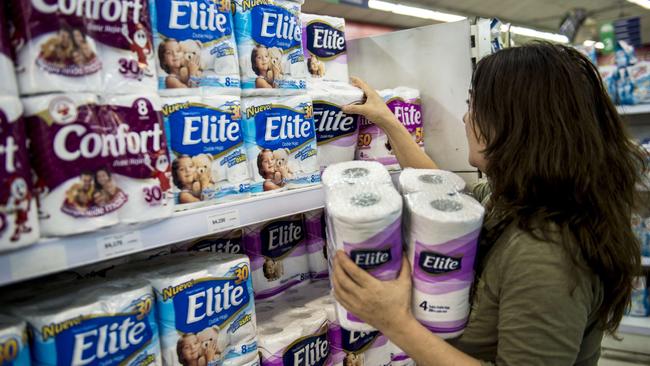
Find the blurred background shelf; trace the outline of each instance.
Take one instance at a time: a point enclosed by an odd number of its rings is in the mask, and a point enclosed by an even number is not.
[[[619,327],[619,332],[622,333],[643,335],[650,336],[650,317],[638,317],[624,316],[622,321]]]
[[[650,114],[650,104],[641,104],[639,105],[633,105],[617,106],[618,113],[621,114],[625,115],[646,114]]]

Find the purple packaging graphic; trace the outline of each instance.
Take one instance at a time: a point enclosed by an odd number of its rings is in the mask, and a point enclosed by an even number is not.
[[[23,107],[17,97],[7,96],[0,96],[0,252],[15,249],[36,242],[39,237],[39,233],[37,209],[35,198],[32,193],[31,177],[24,124],[22,118]]]
[[[330,343],[331,353],[331,366],[368,365],[387,366],[391,365],[391,358],[392,346],[386,337],[378,331],[365,332],[348,330],[335,323],[329,323],[328,338]]]
[[[418,90],[406,87],[398,87],[394,89],[386,89],[378,92],[384,99],[389,108],[397,118],[413,137],[416,143],[423,148],[423,125],[420,95]],[[356,156],[357,160],[368,160],[377,161],[385,165],[391,170],[399,170],[400,166],[387,136],[382,129],[372,123],[365,118],[361,118],[359,136]]]
[[[349,79],[348,72],[345,33],[345,19],[321,15],[305,14],[301,14],[302,30],[302,44],[305,54],[308,73],[309,77],[314,81],[340,82],[347,83]]]
[[[9,28],[8,23],[8,19],[6,9],[7,5],[3,4],[0,7],[0,75],[3,75],[3,81],[0,85],[0,96],[18,96],[18,89],[15,77],[15,73],[10,41],[8,31]]]
[[[263,299],[275,296],[290,288],[308,280],[310,276],[307,254],[307,232],[303,215],[299,214],[244,228],[244,252],[251,258],[251,269],[256,299]]]

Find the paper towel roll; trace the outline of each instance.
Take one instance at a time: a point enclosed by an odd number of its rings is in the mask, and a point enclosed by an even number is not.
[[[75,234],[94,230],[119,223],[118,210],[127,202],[128,197],[119,187],[115,187],[105,194],[95,189],[95,179],[98,173],[103,176],[112,171],[115,156],[127,150],[123,135],[120,145],[109,131],[114,131],[116,125],[104,125],[104,119],[98,119],[98,100],[94,94],[52,94],[30,97],[22,99],[25,110],[25,121],[31,145],[32,167],[36,174],[35,190],[39,203],[39,222],[42,236],[53,236]]]
[[[7,316],[0,314],[0,343],[6,351],[5,356],[3,358],[3,363],[15,366],[30,366],[30,350],[28,340],[28,336],[26,328],[26,323],[16,318]]]
[[[306,61],[308,74],[311,81],[342,82],[347,83],[349,79],[348,72],[347,58],[345,36],[345,20],[341,18],[303,13],[301,16],[302,28],[302,44]]]
[[[310,275],[312,280],[320,280],[328,278],[329,274],[327,260],[327,253],[325,229],[325,221],[323,209],[305,212],[305,224],[307,232],[307,250],[309,263]]]
[[[11,48],[10,39],[8,31],[9,29],[7,7],[0,7],[0,73],[3,77],[3,81],[0,85],[0,96],[18,96],[18,90]]]
[[[18,98],[13,96],[0,96],[0,252],[19,248],[36,242],[39,237],[39,230],[36,198],[32,191],[32,178],[27,147],[25,126],[22,117],[23,107]]]
[[[128,198],[118,211],[120,222],[128,224],[166,218],[171,216],[174,210],[171,192],[170,169],[170,162],[161,109],[161,102],[156,93],[144,94],[132,95],[105,95],[100,98],[99,116],[100,122],[108,139],[115,139],[117,145],[111,145],[107,139],[106,146],[116,146],[109,154],[112,159],[112,164],[105,174],[98,171],[95,178],[95,190],[103,193],[105,199],[108,203],[113,195],[112,190],[121,190]],[[120,149],[123,140],[125,145],[122,151]]]
[[[322,180],[323,184],[328,190],[338,184],[343,183],[349,185],[364,183],[387,184],[392,186],[392,180],[389,173],[383,165],[377,162],[369,161],[350,161],[346,162],[333,164],[327,167],[322,175]]]
[[[347,330],[336,323],[332,323],[329,327],[329,332],[328,336],[330,341],[332,365],[337,366],[368,365],[387,366],[391,365],[392,346],[388,340],[384,335],[377,331],[364,332]]]
[[[313,101],[315,126],[318,145],[318,159],[321,170],[332,164],[342,162],[354,160],[354,156],[358,138],[358,115],[348,115],[342,112],[341,108],[346,105],[361,102],[364,93],[359,89],[343,83],[319,83],[312,86],[308,91]]]
[[[400,193],[407,194],[417,192],[459,192],[465,190],[465,181],[457,175],[448,171],[436,169],[417,169],[407,168],[400,173],[399,180]]]
[[[327,197],[326,207],[329,221],[328,242],[332,253],[337,250],[344,250],[356,264],[380,280],[392,280],[396,278],[401,267],[402,251],[401,223],[402,205],[402,198],[392,186],[379,184],[357,184],[353,186],[335,186]],[[337,303],[338,322],[346,329],[361,331],[369,331],[374,329],[346,311],[341,305]]]
[[[469,314],[469,294],[474,275],[473,269],[477,243],[483,219],[484,209],[479,203],[469,196],[462,194],[449,195],[444,193],[420,192],[406,195],[409,220],[406,229],[408,257],[411,263],[413,282],[413,295],[412,310],[416,319],[433,332],[444,338],[452,338],[462,334]]]

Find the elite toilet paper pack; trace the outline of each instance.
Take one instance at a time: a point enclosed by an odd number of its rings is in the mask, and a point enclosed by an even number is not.
[[[363,97],[363,91],[348,85],[340,83],[334,84],[327,84],[321,83],[308,89],[309,94],[313,101],[315,127],[318,147],[318,157],[320,168],[324,169],[331,164],[354,160],[355,152],[358,139],[359,115],[346,115],[341,108],[346,105],[361,102]]]
[[[392,349],[391,358],[391,366],[415,366],[415,362],[402,350],[393,343],[389,341],[390,345]]]
[[[251,269],[256,299],[263,299],[275,296],[292,287],[302,283],[310,278],[309,265],[307,254],[307,245],[308,235],[303,214],[299,214],[259,224],[252,225],[244,229],[244,249],[251,261]]]
[[[28,336],[25,322],[16,318],[0,314],[0,348],[3,352],[2,362],[5,364],[15,366],[27,366],[31,365],[30,356],[30,350],[28,340]]]
[[[313,118],[313,106],[310,98],[306,95],[281,97],[257,97],[243,98],[242,105],[244,139],[253,179],[251,186],[251,192],[258,193],[287,188],[297,188],[320,183],[320,173],[318,164],[317,147]]]
[[[320,15],[308,14],[301,14],[302,30],[302,43],[309,77],[313,81],[340,82],[347,83],[349,79],[348,72],[345,33],[345,20],[342,18]]]
[[[304,213],[306,232],[307,230],[307,248],[310,276],[312,280],[326,279],[329,275],[328,270],[326,237],[325,218],[323,209],[320,209]]]
[[[478,238],[483,221],[484,209],[475,199],[463,194],[449,194],[445,192],[420,192],[406,195],[408,211],[408,225],[405,230],[408,257],[411,263],[413,283],[412,311],[416,319],[431,331],[443,338],[454,338],[462,333],[467,322],[470,308],[469,303],[469,295],[474,275],[474,264]]]
[[[386,337],[378,331],[354,331],[348,330],[335,323],[329,325],[329,337],[332,356],[332,365],[337,366],[367,365],[386,366],[391,365],[391,354],[392,348],[390,343]]]
[[[172,157],[172,170],[174,197],[178,210],[212,202],[231,200],[243,197],[248,194],[250,180],[247,154],[244,147],[242,130],[240,98],[236,96],[191,96],[163,98],[163,109]]]
[[[437,169],[420,169],[406,168],[399,174],[399,189],[402,194],[406,194],[418,192],[436,192],[451,193],[463,191],[466,185],[465,181],[459,176],[451,172]]]
[[[243,245],[243,228],[233,230],[220,233],[214,234],[180,243],[173,246],[172,251],[175,252],[183,252],[190,251],[205,252],[231,254],[244,254]]]
[[[0,96],[0,252],[19,248],[36,242],[39,237],[39,231],[36,198],[33,194],[31,180],[32,179],[26,142],[25,126],[22,117],[23,107],[18,98],[13,96]]]
[[[301,43],[302,35],[300,16],[301,3],[285,0],[270,0],[260,1],[236,0],[232,2],[235,7],[234,23],[239,57],[239,63],[242,85],[242,95],[246,96],[257,95],[278,95],[301,94],[306,87],[306,72],[305,59]]]
[[[154,35],[158,74],[158,86],[162,96],[181,95],[207,95],[218,94],[239,95],[240,80],[230,1],[193,0],[189,1],[159,1],[149,0],[152,4],[155,35]]]
[[[0,75],[3,75],[3,81],[0,85],[0,96],[18,96],[18,91],[17,82],[15,76],[14,64],[8,30],[9,30],[8,19],[8,15],[6,12],[6,6],[0,6]]]
[[[327,193],[333,188],[340,185],[345,186],[351,186],[361,184],[380,184],[392,187],[392,179],[385,166],[377,162],[371,161],[347,161],[349,162],[336,163],[329,166],[325,169],[322,175],[322,181]]]

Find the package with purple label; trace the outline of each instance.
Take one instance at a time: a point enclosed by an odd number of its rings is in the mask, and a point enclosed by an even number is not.
[[[39,239],[39,231],[37,209],[35,198],[32,193],[31,174],[26,143],[25,128],[22,118],[23,107],[17,97],[9,96],[0,96],[0,248],[0,252],[10,250],[34,243]]]
[[[244,254],[243,245],[243,229],[239,228],[231,231],[217,233],[175,244],[172,248],[172,252],[206,252],[232,254]]]
[[[328,339],[330,343],[331,351],[332,366],[368,365],[385,366],[391,365],[391,359],[393,348],[387,337],[382,334],[378,331],[371,331],[367,332],[347,330],[335,322],[329,324],[328,335]]]
[[[3,78],[3,81],[0,85],[0,96],[18,96],[18,89],[15,77],[14,64],[8,30],[9,30],[6,5],[0,5],[0,74]]]
[[[329,275],[328,271],[326,237],[326,229],[325,218],[323,209],[319,209],[304,213],[306,230],[307,230],[307,247],[310,275],[312,280],[316,280],[327,279]]]
[[[337,185],[332,187],[326,198],[328,246],[328,253],[334,253],[338,250],[344,250],[355,263],[376,278],[383,281],[394,280],[398,275],[402,262],[402,235],[401,230],[402,198],[393,186],[371,182],[363,184],[347,185]],[[336,306],[338,323],[346,329],[360,331],[370,331],[375,329],[364,323],[353,314],[347,312],[338,302]]]
[[[263,299],[275,296],[290,288],[305,282],[310,278],[306,244],[308,235],[303,214],[299,214],[251,226],[245,228],[243,240],[245,252],[251,260],[251,270],[256,299]]]
[[[400,122],[409,132],[413,137],[414,141],[423,149],[423,125],[421,103],[419,90],[406,87],[398,87],[393,89],[387,89],[378,91],[390,109]],[[364,118],[361,118],[356,156],[357,160],[370,160],[377,161],[385,165],[391,170],[399,170],[400,166],[387,136],[381,128]]]
[[[407,194],[406,201],[408,213],[404,231],[408,257],[411,263],[413,284],[412,311],[417,320],[432,332],[443,338],[454,338],[463,333],[470,311],[469,295],[474,277],[474,264],[478,239],[483,220],[484,208],[479,202],[464,194],[450,194],[444,191],[435,192],[430,191]]]
[[[309,76],[311,81],[342,82],[346,83],[349,81],[347,59],[345,32],[345,20],[342,18],[320,15],[308,14],[301,14],[302,30],[302,44],[304,51]]]
[[[150,18],[147,0],[55,2],[39,0],[20,0],[12,3],[12,18],[15,22],[14,44],[17,63],[17,76],[21,94],[25,95],[57,91],[76,92],[97,92],[101,91],[119,94],[130,93],[136,88],[138,92],[156,90],[155,63]]]

